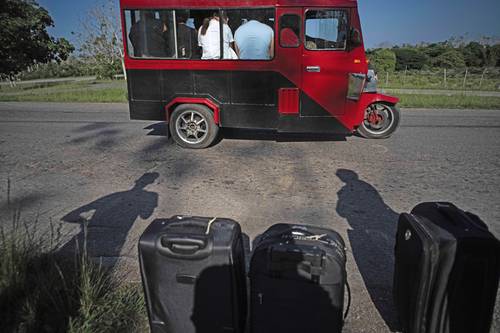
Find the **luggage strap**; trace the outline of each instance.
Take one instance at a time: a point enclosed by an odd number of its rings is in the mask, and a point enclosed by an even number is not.
[[[346,308],[343,319],[344,323],[345,323],[346,320],[349,313],[350,308],[351,304],[351,292],[349,284],[346,278],[345,284],[347,292],[348,298]]]
[[[209,221],[207,225],[207,228],[205,234],[208,235],[209,235],[210,229],[212,225],[217,219],[217,217],[215,217]]]

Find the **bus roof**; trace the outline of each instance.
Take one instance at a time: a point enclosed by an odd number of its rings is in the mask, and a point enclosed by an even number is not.
[[[305,7],[312,6],[320,6],[351,7],[357,6],[357,0],[181,0],[120,0],[121,6],[125,8],[206,8],[233,7],[257,7],[292,6]]]

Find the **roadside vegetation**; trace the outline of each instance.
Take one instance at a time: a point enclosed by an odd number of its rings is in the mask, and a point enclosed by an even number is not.
[[[94,102],[109,103],[114,102],[118,103],[127,101],[126,81],[96,80],[88,80],[86,81],[81,81],[58,83],[59,82],[29,85],[19,85],[16,87],[3,86],[0,90],[0,101],[35,102],[79,102],[83,103],[90,102]]]
[[[13,213],[13,222],[8,226],[2,225],[0,231],[0,332],[60,332],[81,333],[114,332],[142,332],[147,330],[147,322],[141,285],[124,282],[99,264],[94,263],[87,257],[85,247],[73,257],[68,258],[58,253],[60,233],[57,227],[52,226],[48,232],[37,231],[37,224],[27,225],[21,222],[19,209]]]
[[[483,109],[500,110],[500,97],[495,97],[487,96],[489,97],[477,96],[467,96],[462,94],[454,95],[439,95],[417,94],[400,94],[396,94],[401,100],[398,106],[402,108],[427,108],[450,109]]]

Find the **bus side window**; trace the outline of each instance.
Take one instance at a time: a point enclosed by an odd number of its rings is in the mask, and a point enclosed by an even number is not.
[[[347,11],[343,10],[306,10],[305,33],[305,47],[309,50],[345,50],[347,41],[348,26]]]
[[[275,10],[272,8],[253,8],[251,9],[230,9],[226,10],[229,28],[234,33],[234,42],[232,46],[236,52],[237,59],[244,60],[270,60],[274,58],[275,22]]]
[[[300,16],[293,14],[285,14],[280,17],[280,27],[279,25],[280,33],[279,38],[280,46],[284,48],[294,48],[300,46]]]
[[[137,10],[131,11],[127,10],[125,14],[126,16],[126,25],[128,33],[127,43],[129,56],[137,58],[170,58],[175,56],[175,45],[173,28],[173,10]]]

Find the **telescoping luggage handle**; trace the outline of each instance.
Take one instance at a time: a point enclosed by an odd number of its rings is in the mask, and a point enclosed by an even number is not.
[[[206,231],[202,234],[185,234],[175,233],[159,236],[156,242],[156,248],[161,254],[169,257],[181,259],[196,260],[206,258],[211,254],[213,247],[213,241],[210,235],[210,228],[217,218],[214,218],[207,222],[199,221],[181,221],[170,223],[168,227],[183,226],[202,227]]]
[[[444,202],[435,203],[437,209],[442,213],[448,217],[452,223],[457,220],[465,221],[469,224],[484,231],[488,231],[488,226],[477,218],[473,218],[470,213],[465,212],[458,208],[454,205],[450,203]]]

